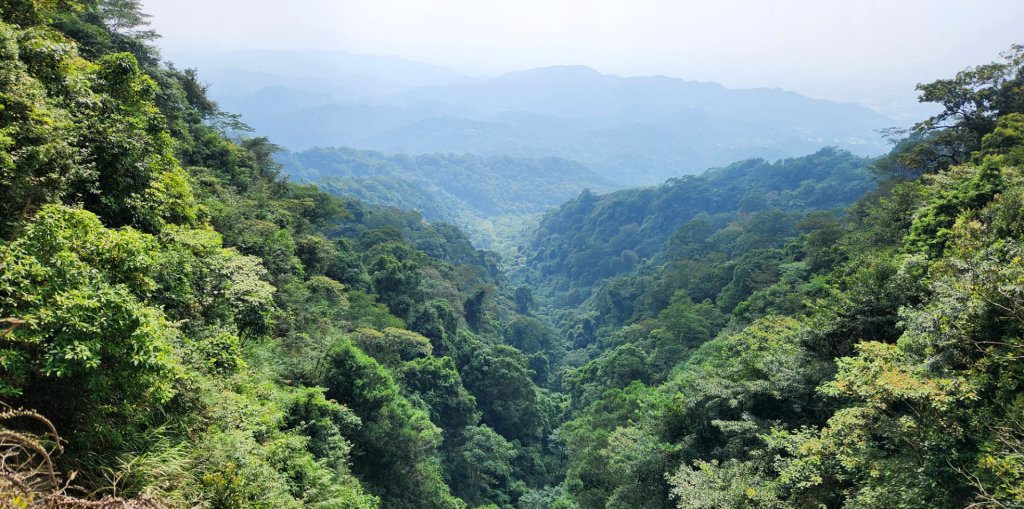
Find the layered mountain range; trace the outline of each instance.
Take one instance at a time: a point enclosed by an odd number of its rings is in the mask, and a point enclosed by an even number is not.
[[[473,78],[439,67],[388,57],[374,57],[333,52],[254,52],[175,56],[183,66],[199,65],[211,86],[210,93],[226,110],[236,112],[257,131],[290,150],[342,146],[396,153],[471,153],[485,156],[502,154],[530,157],[559,157],[578,161],[621,187],[660,183],[667,179],[753,157],[775,159],[806,154],[828,145],[842,148],[861,156],[879,155],[888,149],[877,130],[893,126],[897,122],[866,107],[814,99],[780,89],[730,89],[716,83],[688,81],[665,76],[627,77],[605,74],[583,66],[558,66]]]

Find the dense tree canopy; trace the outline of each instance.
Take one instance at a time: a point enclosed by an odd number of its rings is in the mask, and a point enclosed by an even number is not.
[[[920,123],[884,158],[869,161],[833,148],[774,163],[753,159],[649,188],[600,195],[587,190],[544,217],[515,261],[476,249],[461,230],[397,208],[379,208],[283,179],[272,140],[249,136],[244,125],[209,99],[196,71],[162,65],[138,0],[67,1],[0,0],[0,506],[43,506],[424,508],[1013,507],[1024,505],[1024,100],[1019,46],[999,60],[920,87],[923,100],[940,104],[944,111]],[[584,171],[569,161],[451,156],[391,156],[343,152],[349,165],[401,167],[404,173],[449,168],[436,179],[450,187],[468,173],[491,172],[472,182],[480,208],[499,191],[492,177],[529,165],[538,181],[552,180],[543,168]],[[520,203],[490,203],[494,212],[527,210],[561,189],[534,189],[522,181]]]

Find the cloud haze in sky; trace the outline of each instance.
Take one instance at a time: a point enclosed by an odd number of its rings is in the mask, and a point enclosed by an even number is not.
[[[769,1],[737,0],[294,0],[143,0],[144,9],[153,16],[153,27],[163,35],[160,45],[171,58],[176,52],[255,48],[276,49],[327,49],[379,55],[390,55],[442,65],[473,74],[488,74],[556,64],[585,64],[607,73],[627,75],[663,74],[687,79],[719,82],[731,87],[777,86],[815,97],[859,102],[884,109],[914,102],[913,84],[949,76],[968,65],[988,62],[1024,36],[1024,1],[1018,0],[775,0]]]

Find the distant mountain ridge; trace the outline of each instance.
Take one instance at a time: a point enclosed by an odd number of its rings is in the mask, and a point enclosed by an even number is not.
[[[279,87],[297,92],[312,92],[326,96],[334,101],[357,101],[371,96],[393,93],[415,87],[452,83],[466,79],[461,73],[442,67],[392,56],[369,56],[340,51],[312,50],[279,50],[252,49],[218,52],[171,52],[166,57],[182,66],[197,67],[202,71],[204,80],[211,82],[219,100],[229,100],[258,92],[265,88]]]
[[[269,63],[262,61],[260,52],[244,52],[223,57],[193,60],[212,83],[211,95],[227,109],[238,113],[261,134],[294,151],[319,146],[345,146],[389,152],[422,153],[472,153],[484,156],[504,154],[528,157],[559,157],[576,160],[620,186],[648,185],[750,157],[761,157],[772,160],[809,153],[833,145],[861,156],[879,155],[889,148],[876,131],[895,125],[895,121],[860,105],[813,99],[779,89],[729,89],[717,83],[688,81],[664,76],[626,77],[604,74],[584,66],[557,66],[508,73],[494,77],[472,78],[437,67],[389,57],[371,57],[338,53],[269,52]]]

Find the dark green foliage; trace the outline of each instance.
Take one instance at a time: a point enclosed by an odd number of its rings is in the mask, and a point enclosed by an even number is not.
[[[460,439],[462,443],[450,453],[451,470],[453,477],[452,484],[454,492],[469,503],[478,506],[489,502],[501,507],[512,507],[513,493],[513,463],[517,447],[487,426],[473,426],[465,429]]]
[[[362,424],[359,418],[348,409],[335,402],[325,399],[323,390],[318,388],[310,388],[297,391],[288,407],[284,425],[284,429],[292,429],[309,438],[308,449],[317,459],[328,461],[334,469],[346,468],[351,445],[345,437]]]
[[[447,302],[439,300],[432,300],[424,304],[415,314],[410,324],[411,329],[422,334],[431,340],[434,350],[439,355],[446,355],[456,351],[454,345],[457,341],[459,320],[452,306]]]
[[[409,391],[419,396],[429,408],[432,422],[445,431],[455,431],[476,424],[479,419],[479,414],[476,409],[476,400],[464,387],[459,373],[450,357],[427,357],[414,360],[403,365],[399,372],[403,386]]]
[[[415,303],[419,298],[419,288],[421,281],[418,264],[413,260],[400,260],[388,254],[380,254],[369,266],[374,291],[393,314],[401,318],[408,317]]]
[[[485,311],[485,301],[489,292],[487,288],[478,288],[465,300],[463,304],[465,320],[472,330],[479,332],[484,325],[486,320]]]
[[[425,413],[413,407],[409,401],[400,394],[398,386],[385,368],[350,344],[342,344],[330,354],[323,382],[327,389],[326,396],[350,407],[363,423],[354,433],[354,467],[357,473],[380,493],[386,504],[407,507],[459,507],[457,500],[452,498],[441,476],[434,454],[441,441],[440,430],[432,424]]]
[[[504,338],[508,344],[528,354],[551,351],[555,340],[553,331],[549,330],[545,324],[537,319],[525,316],[519,316],[507,324],[504,334]]]
[[[664,328],[652,334],[652,367],[656,373],[665,373],[681,360],[693,349],[716,335],[725,326],[726,316],[708,301],[695,304],[684,293],[680,292],[673,297],[672,303],[659,314],[659,320]]]
[[[470,362],[463,370],[463,378],[467,388],[476,398],[482,414],[481,421],[509,440],[518,440],[522,443],[531,443],[539,440],[543,425],[536,386],[532,382],[532,372],[529,368],[527,357],[516,349],[501,345],[488,346],[480,345],[472,353]]]
[[[534,304],[532,292],[529,287],[524,286],[520,286],[516,288],[514,295],[514,300],[517,312],[524,315],[529,315],[530,309]]]

